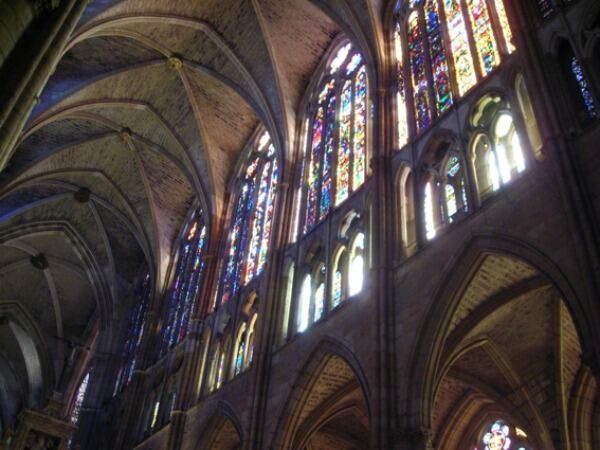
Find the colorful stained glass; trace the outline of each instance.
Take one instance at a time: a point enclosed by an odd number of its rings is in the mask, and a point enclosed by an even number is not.
[[[329,72],[332,76],[320,90],[314,106],[316,110],[309,133],[307,153],[303,162],[302,179],[306,181],[305,192],[301,192],[297,201],[304,197],[306,201],[303,230],[306,234],[328,215],[333,205],[337,206],[347,198],[353,190],[362,185],[366,177],[366,165],[367,117],[369,113],[367,75],[364,59],[360,53],[354,51],[349,42],[338,50],[329,66]]]
[[[477,83],[477,78],[474,66],[473,59],[469,45],[469,37],[467,31],[460,0],[443,0],[449,38],[452,52],[451,53],[458,91],[461,96]]]
[[[449,73],[448,65],[442,37],[441,33],[438,6],[437,0],[427,0],[425,7],[425,11],[426,25],[433,78],[436,106],[438,113],[442,113],[448,109],[453,103]]]
[[[351,57],[349,62],[346,67],[346,73],[347,75],[351,75],[355,70],[362,62],[362,57],[358,52]]]
[[[352,80],[346,80],[341,95],[341,107],[339,123],[339,143],[337,157],[336,195],[336,205],[338,205],[348,197],[350,190],[350,164],[351,150],[352,128]]]
[[[429,97],[429,82],[426,73],[425,51],[424,42],[420,27],[419,19],[419,15],[417,11],[413,11],[409,17],[408,22],[408,55],[411,71],[415,116],[417,127],[417,131],[421,131],[429,125],[431,121],[431,111]]]
[[[328,214],[331,207],[332,185],[332,179],[334,151],[334,144],[335,106],[336,97],[332,95],[329,99],[326,116],[327,121],[324,144],[322,181],[319,220],[322,220]]]
[[[338,50],[335,56],[330,64],[330,74],[334,74],[345,62],[352,47],[351,42],[342,47]]]
[[[404,75],[403,54],[402,44],[400,23],[396,23],[394,39],[395,57],[396,57],[397,85],[396,99],[398,144],[399,149],[408,143],[408,125]]]
[[[485,0],[467,0],[467,4],[473,32],[473,36],[479,57],[480,64],[484,74],[490,73],[494,68],[498,66],[500,62],[500,58],[497,47],[493,29],[488,9]]]
[[[337,306],[342,300],[342,274],[340,270],[337,270],[334,275],[333,282],[333,307]]]
[[[122,350],[121,365],[114,385],[113,395],[115,395],[130,383],[136,366],[136,361],[137,353],[143,337],[146,323],[146,314],[148,307],[152,288],[149,274],[146,274],[132,292],[134,301],[129,319],[129,325],[127,331],[127,336]]]
[[[260,251],[259,254],[257,270],[256,275],[262,273],[266,263],[272,226],[275,198],[277,192],[278,172],[278,167],[277,160],[273,158],[273,167],[270,179],[270,184],[266,212],[265,222],[263,227]]]
[[[314,316],[313,321],[318,321],[323,316],[325,299],[325,287],[323,282],[318,287],[315,293]]]
[[[485,450],[509,450],[511,446],[511,440],[509,436],[509,427],[501,421],[496,421],[492,426],[489,432],[484,435],[483,442],[485,446]]]
[[[70,422],[75,425],[78,423],[80,416],[82,407],[85,400],[86,395],[89,383],[90,373],[89,371],[84,377],[79,386],[76,393],[75,398],[74,404],[73,404],[70,416]]]
[[[509,54],[513,53],[516,49],[515,45],[513,41],[513,35],[509,20],[505,9],[504,0],[494,0],[495,7],[497,12],[501,27],[504,40],[507,50]]]
[[[598,115],[595,102],[590,91],[588,83],[583,72],[583,69],[577,58],[574,55],[571,59],[571,71],[577,83],[580,90],[581,95],[587,114],[591,119],[595,119]]]
[[[363,65],[356,74],[354,101],[354,125],[353,148],[353,183],[352,187],[354,191],[363,184],[365,179],[366,139],[367,113],[367,78],[365,65]]]
[[[173,282],[171,289],[169,304],[163,327],[163,336],[160,356],[164,355],[168,350],[183,340],[187,334],[189,323],[195,313],[200,291],[205,266],[203,259],[206,251],[207,237],[207,228],[204,222],[202,210],[198,209],[193,214],[181,245]]]
[[[321,144],[324,122],[324,110],[321,106],[317,111],[313,124],[310,158],[308,169],[308,192],[306,217],[305,232],[312,228],[317,223],[318,205],[321,183]]]
[[[238,349],[235,362],[235,375],[236,375],[240,374],[243,368],[244,361],[245,347],[246,343],[245,342],[245,333],[243,333],[240,339],[239,346],[238,344]]]
[[[269,135],[266,131],[255,144],[249,157],[247,168],[240,183],[241,185],[231,222],[224,258],[225,262],[222,268],[220,285],[221,303],[225,303],[238,292],[242,285],[246,285],[262,272],[266,262],[269,244],[279,174],[278,169],[275,148]]]
[[[257,259],[262,238],[262,225],[263,227],[266,212],[268,195],[270,186],[269,180],[270,178],[271,163],[269,160],[263,167],[260,182],[257,201],[253,217],[252,216],[251,235],[249,249],[246,260],[244,278],[244,283],[248,283],[256,274],[257,265],[258,263]]]

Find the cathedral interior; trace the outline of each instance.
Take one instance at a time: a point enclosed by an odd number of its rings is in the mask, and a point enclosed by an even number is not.
[[[600,175],[600,22],[599,0],[0,0],[0,450],[363,450],[600,450]]]

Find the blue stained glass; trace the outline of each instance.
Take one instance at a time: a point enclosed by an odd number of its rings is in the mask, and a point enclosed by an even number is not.
[[[126,339],[123,347],[121,363],[121,367],[118,372],[113,393],[114,396],[130,383],[134,371],[136,367],[137,353],[144,333],[146,322],[146,314],[149,304],[151,291],[152,289],[150,276],[147,273],[133,291],[134,302],[130,316]]]
[[[589,117],[593,119],[597,118],[597,112],[595,103],[590,91],[588,83],[583,72],[583,70],[577,58],[573,56],[571,60],[571,70],[576,80],[579,87],[584,105],[587,113]]]
[[[335,118],[335,96],[330,96],[326,117],[327,121],[324,146],[322,184],[321,196],[320,217],[321,220],[327,215],[331,207],[332,168],[333,170],[334,147],[333,142]]]
[[[242,286],[247,284],[262,271],[266,260],[270,235],[278,174],[275,149],[270,140],[269,134],[265,132],[260,140],[253,149],[245,175],[242,181],[240,191],[232,218],[226,250],[224,256],[225,263],[222,270],[220,286],[221,304],[226,302],[237,293]],[[262,151],[268,144],[268,151]]]
[[[183,340],[187,334],[189,322],[193,316],[199,298],[200,288],[204,266],[202,260],[206,250],[207,238],[207,229],[204,223],[201,210],[196,210],[193,215],[184,240],[181,245],[181,249],[176,268],[174,281],[171,288],[170,300],[163,328],[163,340],[160,355],[164,355],[168,350]]]

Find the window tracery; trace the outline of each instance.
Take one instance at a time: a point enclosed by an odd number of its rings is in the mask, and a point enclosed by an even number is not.
[[[256,141],[247,160],[245,169],[239,182],[239,189],[231,220],[222,270],[220,291],[222,304],[238,293],[240,287],[248,284],[257,276],[261,274],[264,269],[268,254],[276,195],[278,190],[279,170],[274,146],[268,132],[264,132]]]
[[[472,117],[472,125],[474,129],[474,138],[472,146],[472,152],[480,197],[484,198],[504,185],[508,183],[525,170],[526,164],[525,154],[521,138],[517,130],[512,112],[509,103],[498,96],[487,96],[478,103],[478,107]]]
[[[369,110],[368,103],[368,84],[366,67],[361,54],[353,48],[352,43],[347,43],[338,49],[329,65],[324,81],[320,84],[318,94],[312,103],[308,130],[307,149],[302,172],[302,179],[305,184],[306,195],[301,196],[306,199],[303,232],[307,233],[328,215],[332,208],[346,200],[351,193],[361,187],[366,177],[367,135]]]
[[[417,134],[428,127],[434,118],[442,114],[452,106],[456,99],[462,96],[495,69],[507,55],[515,51],[512,32],[503,0],[486,1],[482,0],[422,0],[409,2],[408,9],[398,11],[395,18],[394,41],[396,64],[396,98],[398,143],[400,147],[408,143],[409,129],[408,123],[409,111],[412,110]]]
[[[523,430],[517,427],[513,427],[503,420],[499,419],[488,425],[487,424],[480,441],[474,450],[482,449],[483,450],[533,450],[528,443],[528,436]]]
[[[161,356],[184,339],[188,330],[189,323],[196,311],[206,263],[205,258],[208,241],[208,231],[203,212],[201,208],[195,210],[185,229],[180,248],[168,304],[162,335]]]
[[[118,393],[131,382],[138,358],[138,353],[141,342],[143,338],[146,326],[146,314],[149,304],[152,289],[150,275],[147,273],[138,284],[133,291],[134,303],[131,310],[127,332],[127,336],[123,347],[121,359],[121,365],[115,383],[113,392],[113,396]]]

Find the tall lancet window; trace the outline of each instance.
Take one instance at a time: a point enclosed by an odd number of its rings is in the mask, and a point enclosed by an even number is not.
[[[350,43],[346,43],[337,50],[330,61],[309,107],[310,126],[308,130],[307,147],[303,175],[306,193],[302,197],[306,199],[304,218],[304,233],[308,232],[318,223],[326,217],[333,207],[342,203],[354,191],[362,186],[366,178],[367,138],[369,111],[367,70],[362,56]]]
[[[149,304],[152,288],[150,275],[147,273],[137,284],[132,291],[134,304],[132,305],[127,332],[126,339],[123,347],[121,364],[114,387],[113,396],[118,393],[129,384],[131,380],[138,361],[138,352],[146,327],[146,314]]]
[[[279,170],[274,146],[268,132],[264,132],[254,143],[239,181],[237,196],[233,208],[221,277],[221,303],[225,303],[239,291],[240,287],[246,285],[263,271],[267,260],[279,177]]]
[[[426,129],[434,119],[450,108],[458,97],[462,96],[497,67],[503,58],[515,50],[512,32],[503,0],[411,0],[404,8],[404,2],[399,2],[398,11],[395,17],[394,42],[397,74],[396,79],[396,104],[398,143],[400,148],[408,142],[408,116],[413,115],[416,133]]]
[[[161,355],[183,340],[187,333],[190,320],[194,315],[197,307],[205,266],[205,257],[208,240],[208,229],[201,209],[197,209],[193,214],[184,231],[171,287],[168,309],[166,313],[165,322],[163,326],[163,337],[161,351]]]

